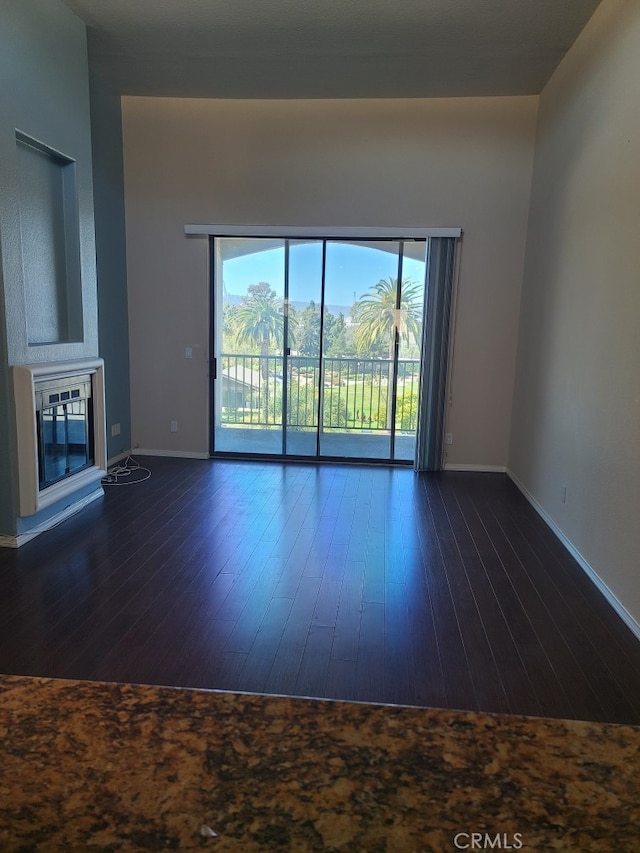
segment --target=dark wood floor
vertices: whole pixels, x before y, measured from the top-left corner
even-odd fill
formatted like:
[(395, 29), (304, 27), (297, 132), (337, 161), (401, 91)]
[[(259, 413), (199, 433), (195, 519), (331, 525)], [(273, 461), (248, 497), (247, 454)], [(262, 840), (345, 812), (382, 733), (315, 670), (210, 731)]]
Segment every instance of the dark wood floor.
[(360, 700), (640, 724), (640, 645), (505, 475), (449, 473), (417, 476), (407, 468), (151, 459), (152, 478), (140, 485), (109, 488), (105, 497), (55, 529), (17, 550), (0, 549), (0, 671), (5, 673), (134, 682)]

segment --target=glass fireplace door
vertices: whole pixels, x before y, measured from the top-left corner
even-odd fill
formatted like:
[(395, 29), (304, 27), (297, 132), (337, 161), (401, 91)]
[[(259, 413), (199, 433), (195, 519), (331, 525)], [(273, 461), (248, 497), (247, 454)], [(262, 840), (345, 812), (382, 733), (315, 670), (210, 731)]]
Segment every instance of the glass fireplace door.
[(39, 486), (41, 490), (61, 480), (94, 463), (93, 453), (91, 381), (90, 377), (74, 377), (70, 380), (53, 380), (36, 389), (36, 408), (38, 437)]

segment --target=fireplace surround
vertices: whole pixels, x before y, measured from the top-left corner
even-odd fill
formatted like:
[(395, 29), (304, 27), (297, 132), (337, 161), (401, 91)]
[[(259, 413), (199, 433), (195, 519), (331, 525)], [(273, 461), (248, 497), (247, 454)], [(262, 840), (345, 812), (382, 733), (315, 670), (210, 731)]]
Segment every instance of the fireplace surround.
[(13, 366), (17, 432), (20, 517), (29, 517), (66, 498), (70, 498), (81, 489), (99, 481), (106, 474), (107, 462), (104, 393), (104, 364), (101, 358)]

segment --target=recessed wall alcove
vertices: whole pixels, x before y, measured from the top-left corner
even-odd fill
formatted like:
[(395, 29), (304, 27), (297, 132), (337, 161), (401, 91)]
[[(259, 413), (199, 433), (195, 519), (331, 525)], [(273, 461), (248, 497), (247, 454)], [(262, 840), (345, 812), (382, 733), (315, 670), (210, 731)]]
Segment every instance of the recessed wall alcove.
[(22, 264), (25, 301), (28, 345), (32, 346), (83, 341), (82, 291), (76, 165), (74, 160), (20, 131), (16, 131), (16, 158), (18, 178)]

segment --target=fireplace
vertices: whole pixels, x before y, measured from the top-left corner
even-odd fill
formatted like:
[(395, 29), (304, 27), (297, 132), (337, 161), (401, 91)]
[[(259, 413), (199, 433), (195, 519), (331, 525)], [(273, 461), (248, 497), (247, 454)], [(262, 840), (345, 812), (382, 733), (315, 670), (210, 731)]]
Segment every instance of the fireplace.
[(40, 491), (92, 465), (94, 459), (92, 388), (92, 374), (81, 375), (61, 378), (48, 378), (34, 382), (36, 422), (38, 446), (38, 483)]
[(71, 497), (80, 489), (93, 483), (100, 488), (99, 480), (106, 474), (106, 443), (103, 368), (102, 359), (84, 359), (79, 361), (17, 366), (13, 368), (16, 405), (19, 467), (20, 513), (23, 517), (32, 515), (60, 500)]

